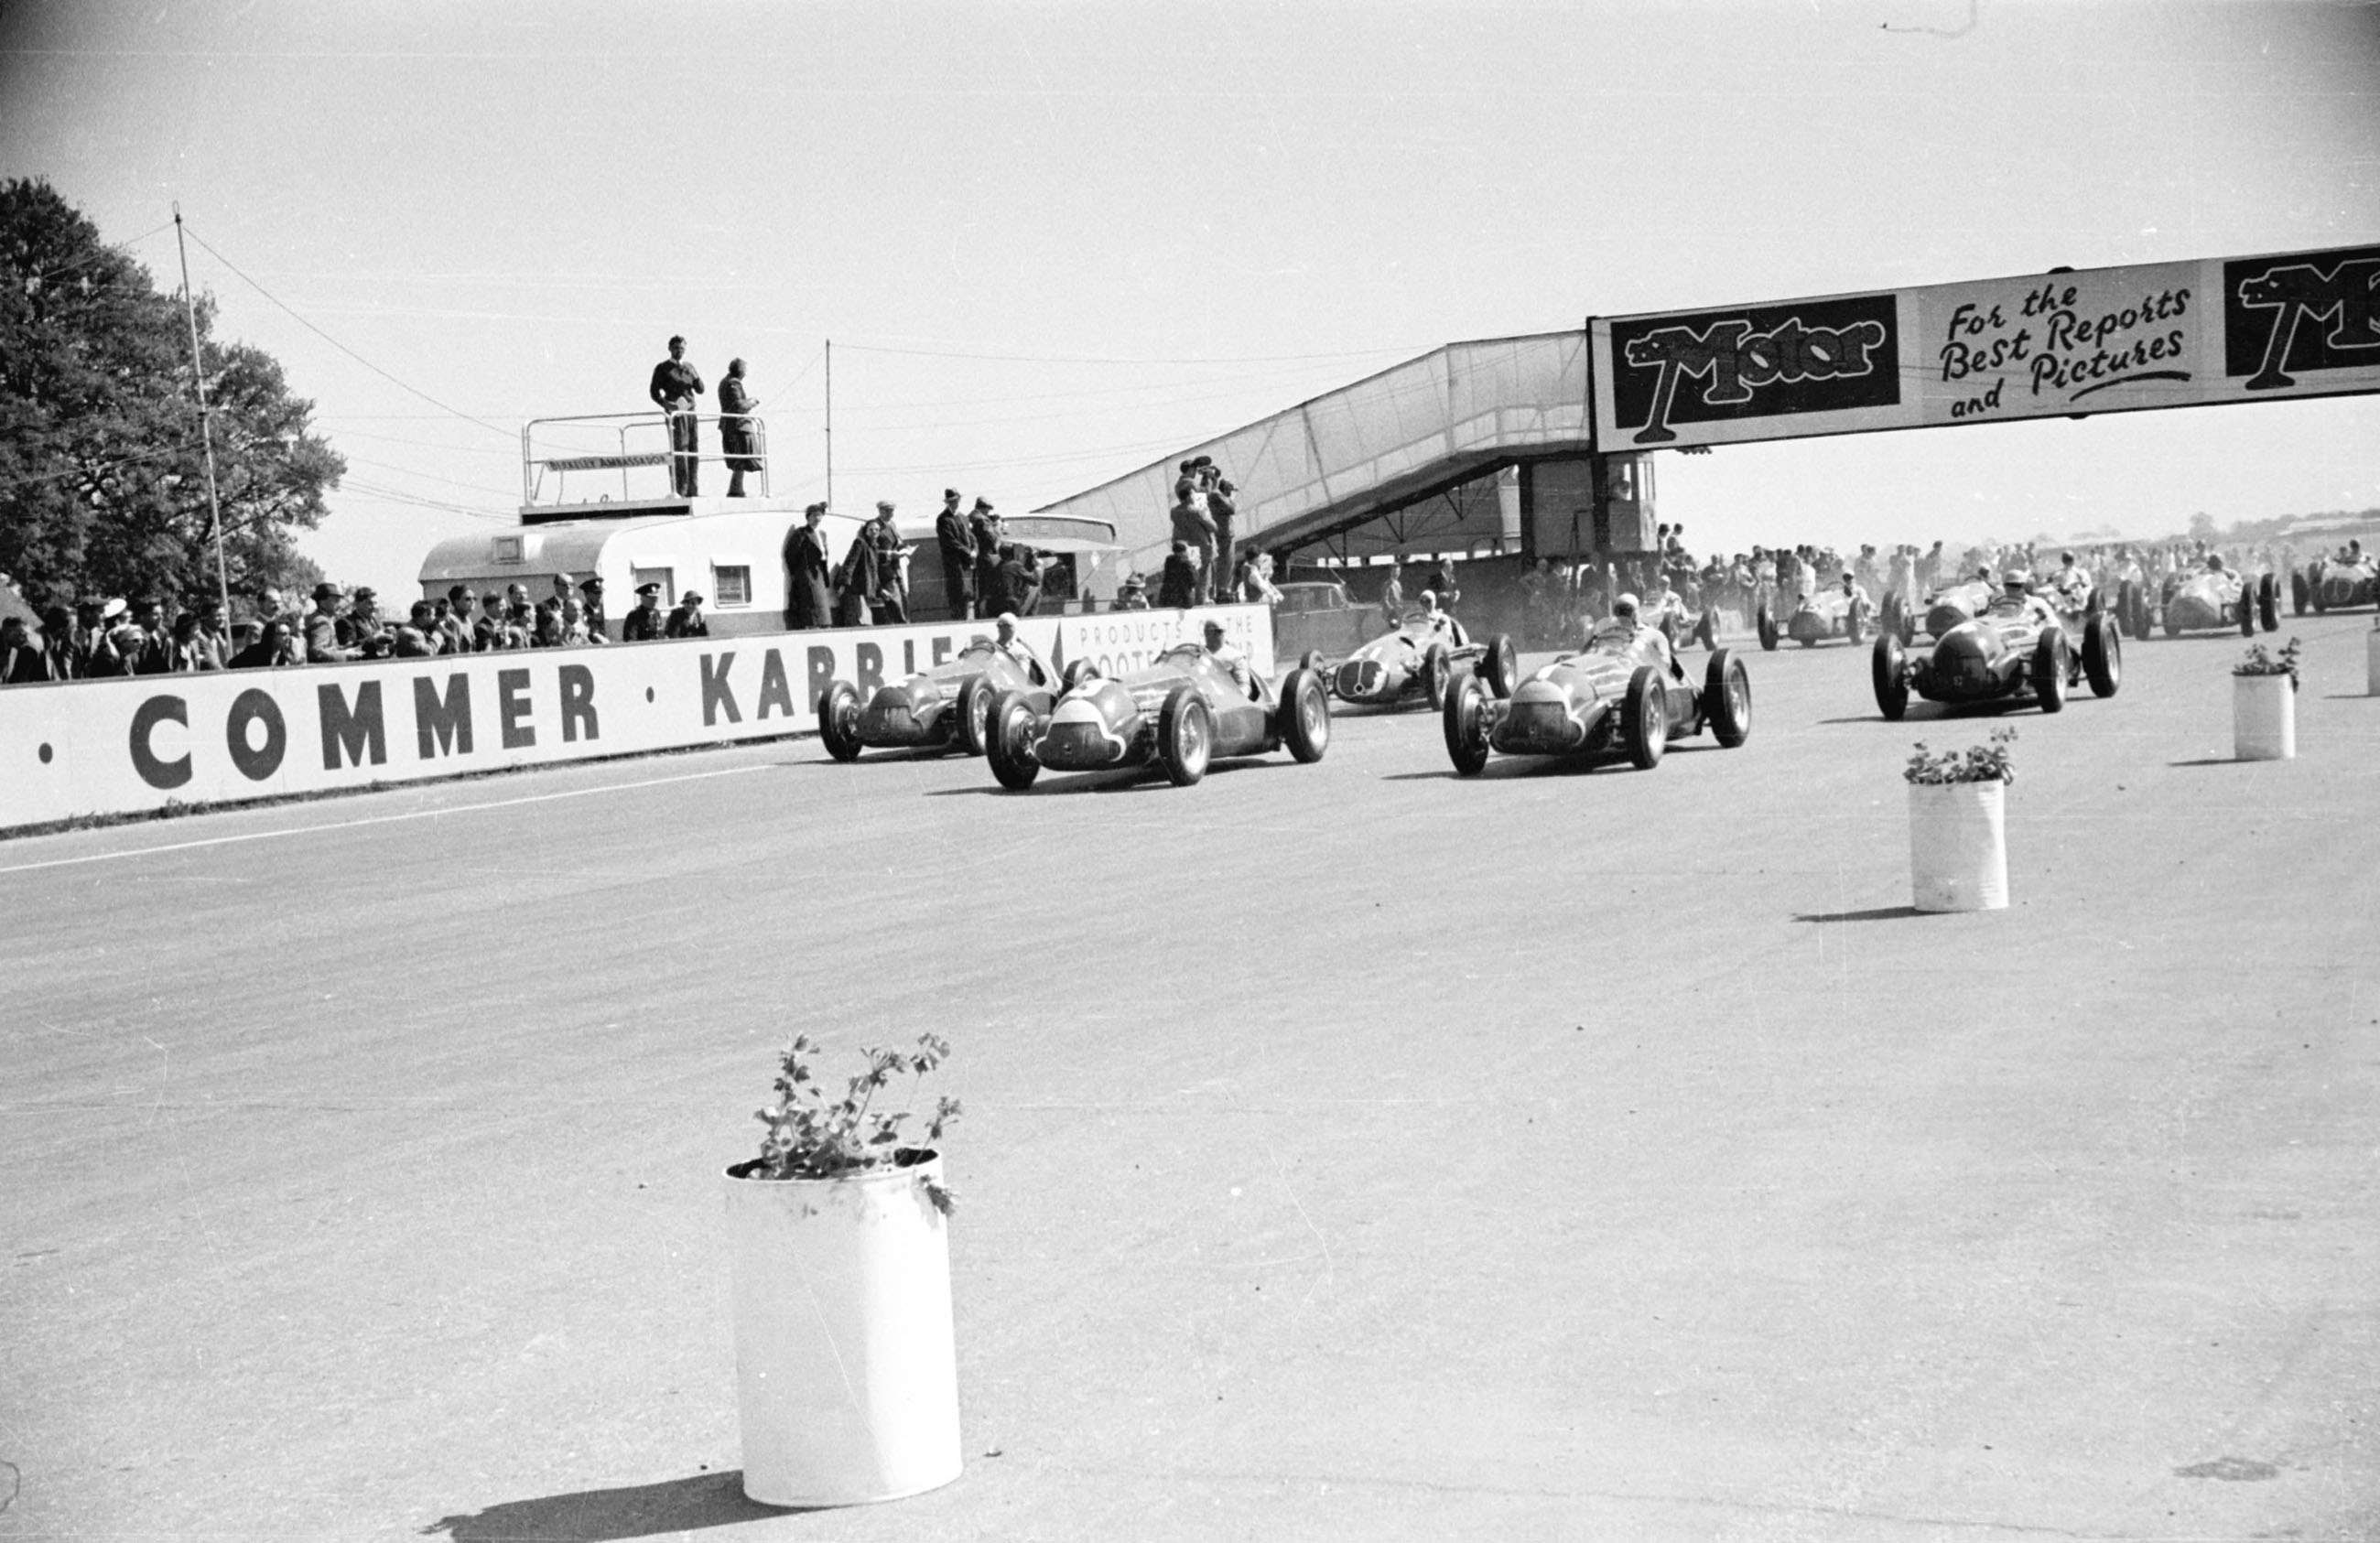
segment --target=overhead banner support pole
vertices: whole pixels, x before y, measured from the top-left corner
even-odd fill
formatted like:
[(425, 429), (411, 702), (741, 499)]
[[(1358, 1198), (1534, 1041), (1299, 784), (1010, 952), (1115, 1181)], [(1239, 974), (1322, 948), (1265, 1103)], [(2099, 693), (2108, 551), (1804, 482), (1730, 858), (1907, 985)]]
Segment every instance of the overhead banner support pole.
[(219, 600), (227, 617), (230, 613), (227, 577), (215, 466), (212, 444), (211, 421), (195, 314), (194, 298), (189, 280), (182, 220), (176, 201), (173, 208), (193, 365), (194, 380), (200, 418), (211, 523), (218, 573)]

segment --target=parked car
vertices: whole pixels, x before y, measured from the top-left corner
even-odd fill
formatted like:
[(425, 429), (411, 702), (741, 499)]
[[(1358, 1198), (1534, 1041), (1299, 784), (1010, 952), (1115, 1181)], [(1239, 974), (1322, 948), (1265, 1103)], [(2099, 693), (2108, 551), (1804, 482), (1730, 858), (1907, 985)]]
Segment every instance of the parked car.
[(1278, 584), (1282, 599), (1272, 608), (1275, 658), (1294, 659), (1315, 651), (1330, 658), (1344, 658), (1384, 629), (1384, 619), (1378, 605), (1358, 604), (1342, 580), (1298, 580)]
[(2069, 690), (2087, 678), (2094, 696), (2113, 697), (2120, 683), (2121, 656), (2119, 632), (2113, 618), (2098, 611), (2074, 618), (2078, 630), (2070, 637), (2066, 623), (2054, 613), (2046, 614), (2024, 596), (2001, 596), (1976, 614), (1940, 632), (1924, 655), (1911, 658), (1900, 635), (1888, 629), (1878, 636), (1872, 655), (1872, 686), (1883, 717), (1896, 722), (1905, 715), (1912, 694), (1941, 703), (2034, 702), (2045, 712), (2061, 711)]
[(1057, 673), (1020, 638), (1010, 653), (987, 638), (977, 638), (947, 662), (877, 689), (863, 708), (856, 685), (843, 680), (832, 681), (819, 702), (820, 737), (830, 756), (840, 761), (855, 761), (865, 747), (956, 747), (972, 756), (984, 752), (992, 700), (1003, 692), (1016, 694), (1046, 711), (1062, 685)]
[(1492, 753), (1622, 759), (1646, 771), (1659, 764), (1669, 742), (1709, 729), (1720, 746), (1731, 748), (1745, 743), (1751, 724), (1751, 695), (1747, 671), (1727, 648), (1711, 652), (1698, 688), (1655, 633), (1643, 627), (1627, 634), (1608, 626), (1592, 637), (1585, 650), (1561, 655), (1515, 685), (1509, 700), (1494, 697), (1475, 674), (1459, 678), (1443, 709), (1444, 740), (1456, 772), (1473, 775), (1484, 770)]
[(1330, 735), (1329, 699), (1319, 676), (1308, 669), (1293, 668), (1277, 687), (1258, 674), (1245, 686), (1202, 646), (1192, 642), (1170, 648), (1149, 667), (1120, 677), (1082, 677), (1045, 711), (1020, 692), (1005, 692), (992, 703), (987, 758), (999, 783), (1014, 792), (1030, 788), (1042, 770), (1087, 772), (1158, 765), (1177, 786), (1197, 783), (1215, 759), (1271, 753), (1285, 747), (1300, 763), (1319, 760)]

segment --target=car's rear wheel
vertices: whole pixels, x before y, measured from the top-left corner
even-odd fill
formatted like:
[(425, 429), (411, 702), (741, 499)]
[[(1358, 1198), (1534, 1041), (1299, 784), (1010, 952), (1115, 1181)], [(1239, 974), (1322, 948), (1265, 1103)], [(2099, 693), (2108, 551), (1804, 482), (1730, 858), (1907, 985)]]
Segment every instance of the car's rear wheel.
[(1624, 746), (1631, 762), (1641, 771), (1657, 768), (1666, 748), (1668, 724), (1667, 699), (1660, 670), (1651, 665), (1639, 666), (1630, 679), (1621, 705), (1621, 728)]
[(1483, 770), (1489, 758), (1489, 744), (1487, 719), (1487, 691), (1475, 675), (1465, 675), (1454, 683), (1442, 711), (1445, 745), (1455, 771), (1462, 775), (1475, 775)]
[(1738, 747), (1747, 740), (1751, 724), (1752, 699), (1747, 669), (1729, 650), (1715, 650), (1706, 665), (1703, 704), (1705, 713), (1718, 744), (1728, 748)]
[(2094, 696), (2102, 699), (2113, 697), (2119, 687), (2121, 672), (2121, 647), (2119, 633), (2111, 618), (2103, 615), (2091, 618), (2085, 628), (2082, 651), (2083, 669)]
[(2279, 624), (2277, 581), (2269, 571), (2260, 577), (2258, 587), (2258, 605), (2259, 620), (2262, 629), (2267, 633), (2277, 631)]
[(2057, 713), (2063, 709), (2068, 664), (2063, 632), (2053, 626), (2044, 631), (2035, 647), (2030, 667), (2031, 684), (2043, 713)]
[(1061, 676), (1062, 687), (1065, 690), (1071, 691), (1089, 681), (1099, 678), (1099, 672), (1092, 660), (1079, 659), (1071, 662), (1066, 665)]
[(1846, 612), (1845, 622), (1847, 640), (1855, 648), (1864, 640), (1864, 631), (1861, 612), (1855, 607)]
[(2314, 613), (2318, 614), (2325, 613), (2328, 608), (2327, 599), (2324, 591), (2324, 582), (2326, 572), (2325, 565), (2319, 561), (2310, 565), (2306, 573), (2306, 578), (2310, 602)]
[(1755, 626), (1759, 643), (1764, 650), (1774, 651), (1779, 645), (1779, 631), (1776, 620), (1767, 609), (1764, 608), (1756, 612)]
[(989, 677), (978, 674), (964, 686), (955, 708), (957, 714), (956, 741), (969, 756), (984, 754), (988, 744), (991, 703), (996, 692)]
[(2241, 637), (2254, 637), (2256, 623), (2256, 597), (2253, 584), (2242, 578), (2238, 607), (2238, 617)]
[(1876, 699), (1882, 715), (1888, 721), (1900, 721), (1905, 716), (1910, 697), (1903, 647), (1900, 638), (1888, 631), (1877, 638), (1872, 655), (1872, 683)]
[(1716, 650), (1718, 646), (1716, 639), (1716, 619), (1717, 610), (1715, 605), (1706, 605), (1698, 621), (1694, 633), (1694, 640), (1706, 649)]
[(861, 709), (856, 686), (847, 681), (832, 681), (820, 698), (818, 710), (821, 740), (832, 759), (846, 763), (857, 759), (862, 748), (856, 733)]
[(1330, 741), (1330, 723), (1328, 694), (1318, 674), (1302, 668), (1292, 672), (1282, 684), (1278, 716), (1277, 734), (1298, 762), (1310, 764), (1322, 759)]
[(1500, 633), (1490, 638), (1480, 663), (1488, 690), (1499, 699), (1509, 699), (1518, 682), (1517, 647), (1510, 635)]
[(2142, 623), (2139, 590), (2136, 581), (2123, 580), (2119, 587), (2117, 603), (2117, 611), (2122, 629), (2129, 637), (2139, 638), (2143, 636), (2143, 628)]
[(1001, 691), (990, 704), (986, 755), (997, 782), (1014, 792), (1031, 788), (1041, 768), (1032, 747), (1037, 720), (1031, 705), (1021, 691)]
[(1422, 664), (1427, 700), (1432, 710), (1443, 709), (1451, 671), (1446, 650), (1442, 645), (1431, 644)]
[(1161, 705), (1158, 728), (1158, 754), (1168, 777), (1176, 785), (1193, 785), (1205, 776), (1212, 752), (1212, 718), (1206, 702), (1192, 686), (1186, 684), (1175, 686)]
[(2305, 573), (2301, 570), (2292, 570), (2290, 581), (2293, 614), (2302, 616), (2309, 609), (2309, 588)]

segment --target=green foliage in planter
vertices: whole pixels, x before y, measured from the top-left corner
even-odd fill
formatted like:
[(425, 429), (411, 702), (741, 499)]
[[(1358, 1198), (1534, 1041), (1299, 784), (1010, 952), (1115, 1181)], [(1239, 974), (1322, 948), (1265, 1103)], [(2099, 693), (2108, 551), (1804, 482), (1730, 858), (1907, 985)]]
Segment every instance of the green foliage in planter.
[(1987, 744), (1969, 747), (1962, 750), (1932, 751), (1922, 742), (1917, 743), (1904, 771), (1905, 780), (1912, 784), (1928, 785), (1993, 782), (2013, 784), (2015, 772), (2009, 747), (2018, 736), (2014, 725), (1991, 730)]
[[(839, 1097), (812, 1067), (823, 1046), (799, 1034), (781, 1054), (775, 1104), (755, 1112), (766, 1131), (758, 1161), (746, 1175), (757, 1179), (832, 1179), (899, 1165), (904, 1124), (913, 1112), (876, 1107), (877, 1095), (897, 1077), (912, 1077), (914, 1087), (948, 1059), (950, 1048), (946, 1040), (930, 1033), (920, 1035), (914, 1050), (862, 1048), (865, 1068), (844, 1081)], [(923, 1146), (939, 1143), (948, 1124), (962, 1112), (960, 1100), (943, 1095), (923, 1130)], [(945, 1185), (929, 1185), (929, 1197), (947, 1215), (953, 1197)]]
[(2271, 652), (2263, 642), (2252, 643), (2240, 662), (2234, 665), (2232, 673), (2239, 676), (2288, 674), (2293, 693), (2301, 686), (2299, 662), (2301, 644), (2299, 638), (2292, 637), (2277, 653)]

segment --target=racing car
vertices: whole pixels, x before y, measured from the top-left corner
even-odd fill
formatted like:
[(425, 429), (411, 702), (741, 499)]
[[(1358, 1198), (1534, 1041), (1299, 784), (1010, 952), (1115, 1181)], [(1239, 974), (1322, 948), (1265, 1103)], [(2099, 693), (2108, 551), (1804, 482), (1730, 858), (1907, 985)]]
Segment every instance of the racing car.
[[(990, 638), (978, 637), (948, 662), (877, 689), (863, 707), (856, 685), (835, 679), (821, 695), (818, 707), (821, 741), (832, 759), (855, 761), (864, 748), (959, 748), (970, 756), (985, 752), (992, 700), (1003, 692), (1014, 692), (1046, 711), (1065, 683), (1027, 644), (1016, 643), (1014, 652), (1003, 650)], [(1070, 674), (1088, 667), (1079, 661)]]
[(1148, 668), (1115, 677), (1084, 674), (1051, 705), (1041, 709), (1024, 692), (1004, 691), (991, 703), (987, 758), (999, 783), (1014, 792), (1029, 789), (1042, 771), (1095, 772), (1157, 765), (1176, 786), (1196, 784), (1215, 759), (1271, 753), (1284, 747), (1303, 764), (1320, 760), (1330, 737), (1329, 696), (1319, 676), (1309, 668), (1293, 668), (1277, 687), (1257, 675), (1244, 687), (1226, 665), (1196, 642), (1168, 648)]
[(2318, 612), (2380, 603), (2380, 561), (2357, 550), (2352, 555), (2315, 559), (2291, 577), (2292, 604), (2296, 614), (2304, 614), (2309, 608)]
[(1581, 651), (1562, 654), (1513, 686), (1510, 699), (1494, 697), (1475, 674), (1456, 681), (1443, 709), (1444, 739), (1454, 770), (1464, 776), (1481, 772), (1493, 751), (1512, 755), (1577, 756), (1602, 759), (1624, 758), (1642, 770), (1657, 767), (1670, 741), (1710, 729), (1720, 746), (1731, 748), (1743, 745), (1750, 730), (1751, 697), (1747, 670), (1727, 648), (1713, 650), (1699, 690), (1652, 631), (1641, 628), (1630, 636), (1600, 631)]
[(1925, 656), (1912, 658), (1900, 635), (1888, 629), (1878, 636), (1872, 655), (1872, 684), (1876, 701), (1887, 721), (1904, 717), (1912, 692), (1927, 700), (1953, 704), (2034, 701), (2045, 713), (2062, 711), (2068, 691), (2086, 679), (2095, 697), (2115, 696), (2121, 680), (2120, 636), (2113, 617), (2095, 610), (2061, 619), (2034, 607), (1996, 603), (1938, 633)]
[(1898, 595), (1888, 594), (1879, 614), (1879, 630), (1897, 632), (1905, 647), (1913, 643), (1921, 629), (1935, 639), (1982, 612), (1994, 598), (1995, 587), (1985, 579), (1972, 579), (1941, 586), (1927, 594), (1921, 607), (1908, 608)]
[[(1397, 628), (1366, 643), (1333, 669), (1319, 650), (1308, 650), (1300, 662), (1325, 679), (1332, 695), (1347, 702), (1392, 707), (1423, 698), (1433, 711), (1440, 709), (1453, 677), (1463, 670), (1484, 670), (1497, 694), (1507, 694), (1517, 674), (1517, 654), (1490, 655), (1490, 646), (1473, 641), (1461, 625), (1444, 614), (1416, 611), (1407, 614)], [(1511, 638), (1500, 635), (1497, 640), (1508, 651), (1513, 647)]]
[[(1781, 634), (1806, 647), (1835, 638), (1843, 638), (1856, 647), (1869, 632), (1872, 608), (1864, 593), (1847, 593), (1839, 588), (1820, 589), (1803, 598), (1782, 626)], [(1764, 647), (1773, 649), (1780, 629), (1772, 620), (1761, 635)]]
[(2278, 624), (2277, 581), (2270, 572), (2260, 575), (2252, 584), (2238, 572), (2228, 568), (2180, 573), (2168, 576), (2160, 587), (2156, 615), (2168, 638), (2184, 632), (2237, 626), (2241, 636), (2252, 636), (2260, 622), (2265, 631), (2276, 631)]

